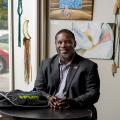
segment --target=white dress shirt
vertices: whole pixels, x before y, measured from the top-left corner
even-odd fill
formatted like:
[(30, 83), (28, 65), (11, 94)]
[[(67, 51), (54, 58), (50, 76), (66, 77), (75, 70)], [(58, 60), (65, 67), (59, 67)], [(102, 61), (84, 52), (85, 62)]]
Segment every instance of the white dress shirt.
[[(66, 84), (66, 80), (68, 73), (70, 67), (71, 61), (69, 63), (65, 64), (60, 63), (60, 82), (59, 89), (55, 96), (57, 96), (59, 98), (65, 98), (66, 92), (66, 91), (63, 92), (64, 89)], [(60, 61), (59, 60), (59, 62), (60, 62)]]

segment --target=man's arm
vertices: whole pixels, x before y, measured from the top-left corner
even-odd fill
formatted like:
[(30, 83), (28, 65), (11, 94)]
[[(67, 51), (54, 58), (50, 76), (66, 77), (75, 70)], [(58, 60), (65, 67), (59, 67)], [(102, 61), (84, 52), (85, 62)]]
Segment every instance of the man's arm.
[(37, 73), (37, 75), (34, 86), (33, 90), (36, 91), (40, 91), (44, 97), (48, 98), (48, 96), (50, 96), (47, 92), (47, 82), (45, 74), (45, 71), (47, 67), (47, 64), (42, 61), (41, 65)]
[(74, 108), (78, 108), (76, 107), (82, 108), (80, 107), (90, 106), (97, 102), (99, 98), (100, 92), (99, 93), (100, 87), (100, 81), (97, 68), (97, 64), (94, 64), (90, 70), (89, 71), (86, 77), (86, 86), (85, 84), (86, 88), (86, 93), (83, 94), (75, 98), (66, 98), (62, 100), (59, 101), (58, 107), (60, 107), (61, 109)]
[(86, 81), (86, 93), (82, 95), (77, 97), (78, 98), (73, 99), (78, 103), (79, 103), (79, 104), (81, 107), (84, 106), (92, 105), (98, 101), (100, 93), (100, 81), (97, 68), (97, 64), (94, 64), (90, 70), (89, 71)]

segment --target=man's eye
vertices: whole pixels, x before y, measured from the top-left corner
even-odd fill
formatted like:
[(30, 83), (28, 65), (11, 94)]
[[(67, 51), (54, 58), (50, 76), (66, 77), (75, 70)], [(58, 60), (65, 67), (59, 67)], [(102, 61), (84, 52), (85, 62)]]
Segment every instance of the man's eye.
[(58, 41), (57, 44), (63, 44), (61, 43), (67, 44), (71, 44), (72, 42), (71, 41), (67, 41), (63, 42), (62, 41)]
[(65, 43), (70, 44), (71, 44), (71, 41), (68, 41)]
[(71, 44), (73, 42), (70, 41), (66, 41), (66, 44)]
[(61, 40), (60, 42), (59, 40), (58, 44), (62, 44)]

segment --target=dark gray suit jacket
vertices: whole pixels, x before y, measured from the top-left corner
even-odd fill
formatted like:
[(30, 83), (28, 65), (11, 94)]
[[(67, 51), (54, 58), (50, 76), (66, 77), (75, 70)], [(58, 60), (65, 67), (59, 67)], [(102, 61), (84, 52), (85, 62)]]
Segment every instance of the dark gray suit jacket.
[[(67, 77), (66, 88), (65, 86), (66, 93), (66, 97), (68, 98), (72, 98), (77, 102), (78, 102), (81, 107), (83, 106), (87, 106), (92, 105), (96, 102), (98, 101), (100, 93), (100, 82), (97, 68), (97, 64), (91, 61), (76, 54), (75, 55), (75, 56), (70, 67)], [(43, 95), (43, 96), (47, 97), (50, 95), (55, 95), (57, 92), (59, 87), (60, 79), (59, 62), (58, 55), (56, 55), (51, 58), (47, 59), (43, 61), (39, 70), (37, 76), (35, 83), (34, 89), (33, 90), (41, 91)]]

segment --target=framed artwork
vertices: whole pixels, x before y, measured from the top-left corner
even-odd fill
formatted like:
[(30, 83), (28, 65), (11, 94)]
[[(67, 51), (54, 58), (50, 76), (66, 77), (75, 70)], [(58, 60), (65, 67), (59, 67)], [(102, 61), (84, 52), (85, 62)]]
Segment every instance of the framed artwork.
[(115, 28), (115, 24), (113, 23), (100, 23), (90, 22), (86, 22), (84, 23), (72, 23), (72, 31), (74, 32), (76, 39), (77, 44), (76, 48), (75, 48), (78, 54), (87, 58), (92, 58), (107, 59), (111, 59), (113, 58), (114, 48), (114, 42)]
[(50, 11), (50, 19), (63, 20), (67, 20), (65, 19), (72, 20), (92, 20), (93, 16), (93, 8), (94, 0), (51, 0), (49, 1)]
[[(115, 33), (115, 23), (105, 23), (93, 22), (79, 21), (75, 22), (69, 21), (66, 23), (66, 21), (55, 21), (51, 22), (52, 27), (51, 28), (52, 35), (54, 35), (61, 29), (68, 29), (72, 31), (75, 35), (76, 43), (76, 47), (75, 49), (78, 54), (86, 58), (104, 59), (112, 59), (114, 55), (114, 51), (115, 37), (114, 39)], [(50, 36), (51, 41), (51, 43), (54, 38), (54, 36)]]

